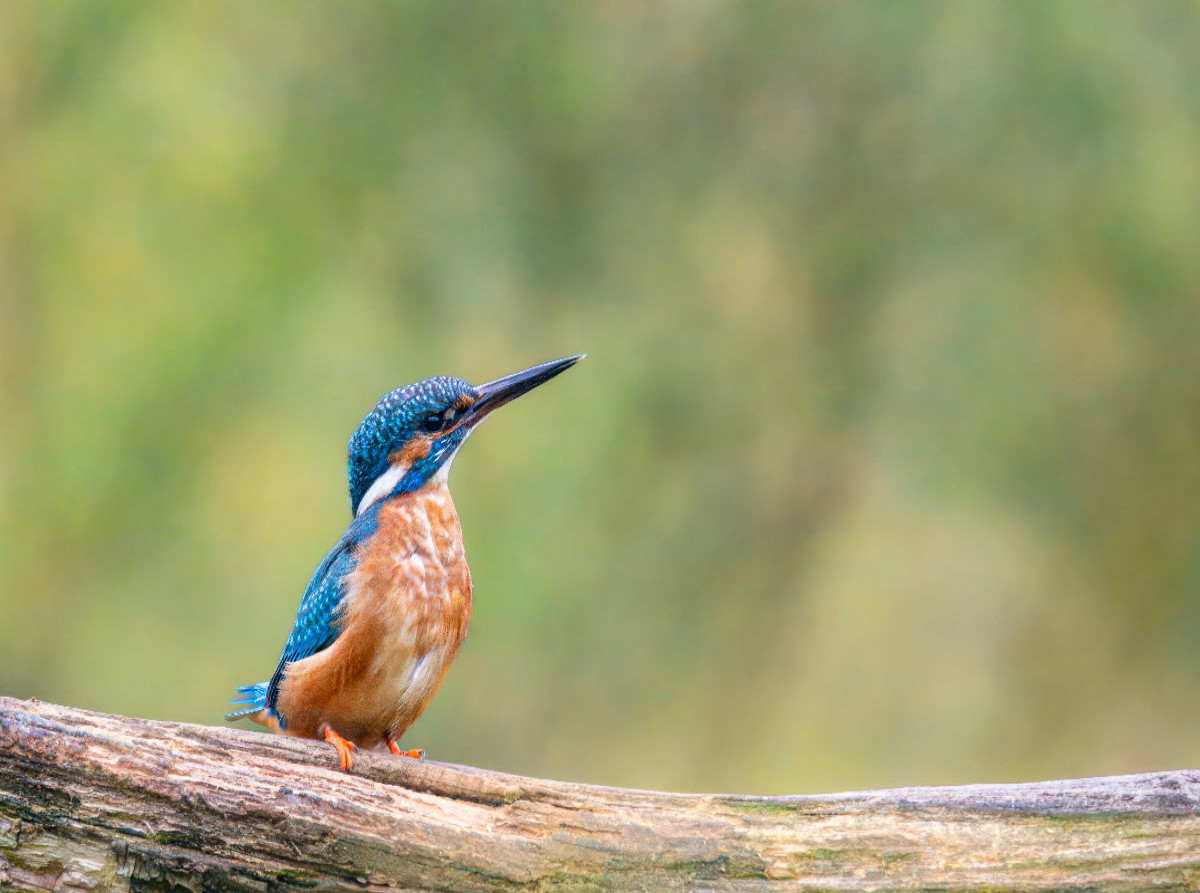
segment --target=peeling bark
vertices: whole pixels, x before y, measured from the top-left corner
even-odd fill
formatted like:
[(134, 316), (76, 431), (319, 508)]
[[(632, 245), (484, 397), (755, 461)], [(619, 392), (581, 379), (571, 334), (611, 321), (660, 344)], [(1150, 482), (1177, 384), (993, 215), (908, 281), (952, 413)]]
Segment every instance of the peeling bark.
[(328, 746), (248, 731), (123, 718), (36, 702), (0, 698), (0, 886), (43, 890), (238, 891), (305, 889), (411, 889), (449, 891), (574, 890), (868, 890), (1198, 889), (1200, 877), (1200, 770), (1029, 784), (918, 788), (806, 796), (685, 795), (570, 784), (369, 753), (359, 754), (352, 774), (339, 772)]

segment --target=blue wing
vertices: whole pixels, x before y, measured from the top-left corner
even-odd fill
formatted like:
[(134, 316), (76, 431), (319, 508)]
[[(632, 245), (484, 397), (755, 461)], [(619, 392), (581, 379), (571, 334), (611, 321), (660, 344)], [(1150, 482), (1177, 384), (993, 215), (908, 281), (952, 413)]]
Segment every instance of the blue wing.
[(376, 532), (378, 511), (382, 503), (377, 503), (353, 521), (347, 531), (326, 556), (314, 573), (302, 598), (294, 625), (270, 682), (240, 687), (237, 693), (242, 697), (233, 703), (247, 706), (228, 715), (229, 720), (267, 708), (278, 718), (282, 727), (286, 719), (276, 711), (279, 686), (288, 663), (304, 659), (329, 647), (340, 633), (340, 617), (339, 610), (346, 593), (346, 579), (357, 564), (357, 547)]

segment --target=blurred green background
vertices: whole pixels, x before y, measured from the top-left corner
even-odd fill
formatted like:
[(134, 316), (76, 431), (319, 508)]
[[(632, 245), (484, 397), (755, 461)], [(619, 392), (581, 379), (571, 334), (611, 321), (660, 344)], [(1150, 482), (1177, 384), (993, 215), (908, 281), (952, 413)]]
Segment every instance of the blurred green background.
[(350, 519), (344, 476), (346, 439), (382, 392), (433, 373), (484, 381), (560, 355), (589, 352), (581, 366), (490, 420), (457, 461), (452, 479), (477, 588), (472, 635), (427, 714), (405, 739), (439, 759), (559, 778), (674, 789), (791, 792), (1126, 772), (1200, 763), (1200, 11), (1191, 3), (193, 3), (12, 3), (0, 15), (0, 692), (137, 715), (217, 724), (235, 685), (269, 676), (310, 573)]

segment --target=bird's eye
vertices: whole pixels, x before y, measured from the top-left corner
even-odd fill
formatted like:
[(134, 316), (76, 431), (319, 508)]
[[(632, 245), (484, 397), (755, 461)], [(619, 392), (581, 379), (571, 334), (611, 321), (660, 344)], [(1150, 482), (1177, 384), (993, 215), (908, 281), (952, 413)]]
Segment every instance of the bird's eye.
[(452, 425), (458, 413), (456, 409), (452, 407), (438, 413), (431, 413), (423, 417), (421, 421), (421, 425), (426, 432), (432, 434), (444, 431)]

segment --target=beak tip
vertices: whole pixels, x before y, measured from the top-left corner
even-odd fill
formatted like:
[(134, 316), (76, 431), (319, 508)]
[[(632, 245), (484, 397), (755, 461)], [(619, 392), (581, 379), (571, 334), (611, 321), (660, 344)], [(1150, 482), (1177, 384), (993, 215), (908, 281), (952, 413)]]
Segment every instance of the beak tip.
[(478, 406), (481, 411), (486, 404), (485, 414), (537, 387), (579, 362), (587, 354), (580, 354), (542, 364), (488, 383), (475, 388), (479, 401)]

